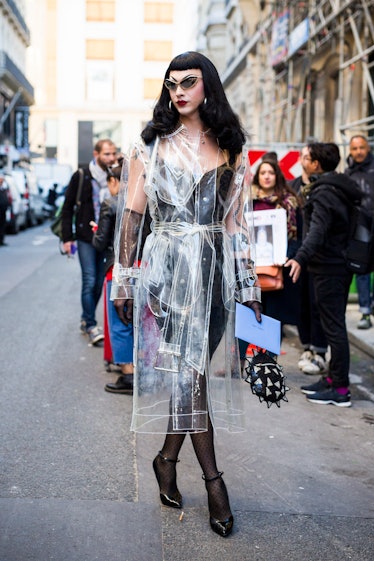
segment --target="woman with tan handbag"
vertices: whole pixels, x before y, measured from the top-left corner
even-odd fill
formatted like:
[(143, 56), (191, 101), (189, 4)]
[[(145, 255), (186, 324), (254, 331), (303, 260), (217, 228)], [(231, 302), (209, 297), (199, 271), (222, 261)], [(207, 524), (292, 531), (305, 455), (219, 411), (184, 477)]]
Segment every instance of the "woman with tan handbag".
[[(301, 233), (299, 223), (300, 204), (297, 196), (288, 184), (277, 162), (271, 158), (263, 158), (254, 175), (252, 187), (253, 211), (262, 211), (276, 209), (285, 209), (287, 214), (287, 258), (292, 258), (301, 242)], [(283, 263), (273, 263), (273, 266), (256, 269), (262, 290), (263, 313), (279, 320), (283, 324), (297, 324), (299, 310), (297, 306), (299, 286), (292, 283), (289, 277), (288, 270), (283, 268)], [(261, 261), (261, 257), (257, 253), (261, 245), (256, 244), (256, 263)], [(276, 236), (272, 241), (274, 249), (279, 241)], [(262, 277), (261, 271), (268, 274)]]

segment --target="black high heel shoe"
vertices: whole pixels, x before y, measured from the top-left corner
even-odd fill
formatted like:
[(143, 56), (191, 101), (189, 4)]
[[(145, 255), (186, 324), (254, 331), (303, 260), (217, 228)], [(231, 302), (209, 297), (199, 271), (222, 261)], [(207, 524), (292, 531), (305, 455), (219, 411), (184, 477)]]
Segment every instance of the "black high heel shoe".
[[(215, 518), (210, 515), (210, 525), (213, 531), (222, 537), (226, 537), (230, 535), (232, 531), (234, 519), (232, 515), (223, 520), (219, 520)], [(211, 510), (211, 506), (209, 497), (209, 493), (208, 489), (207, 484), (221, 478), (221, 483), (224, 487), (224, 491), (227, 493), (225, 484), (222, 478), (223, 472), (218, 472), (218, 474), (212, 478), (208, 479), (203, 475), (202, 477), (205, 482), (205, 484), (208, 494), (208, 501), (209, 511)]]
[(160, 483), (160, 473), (157, 464), (158, 457), (163, 462), (171, 462), (175, 464), (180, 461), (164, 457), (160, 450), (158, 454), (153, 462), (153, 467), (158, 484), (160, 488), (160, 499), (163, 505), (170, 507), (181, 509), (182, 507), (182, 497), (179, 491), (176, 486), (176, 480), (175, 485), (176, 490), (174, 494), (162, 493)]

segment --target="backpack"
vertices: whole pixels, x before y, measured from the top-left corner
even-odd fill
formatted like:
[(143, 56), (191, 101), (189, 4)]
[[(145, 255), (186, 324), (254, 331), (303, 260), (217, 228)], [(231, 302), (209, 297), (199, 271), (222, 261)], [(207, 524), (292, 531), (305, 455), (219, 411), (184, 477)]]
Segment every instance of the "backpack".
[(374, 215), (360, 205), (351, 203), (350, 214), (350, 229), (347, 247), (345, 253), (346, 265), (349, 270), (358, 274), (366, 274), (374, 271)]
[(360, 201), (352, 201), (342, 192), (337, 190), (334, 186), (332, 186), (337, 196), (345, 202), (349, 210), (349, 224), (350, 222), (348, 241), (344, 254), (347, 269), (352, 272), (358, 274), (367, 274), (374, 271), (374, 212), (368, 210), (360, 204)]

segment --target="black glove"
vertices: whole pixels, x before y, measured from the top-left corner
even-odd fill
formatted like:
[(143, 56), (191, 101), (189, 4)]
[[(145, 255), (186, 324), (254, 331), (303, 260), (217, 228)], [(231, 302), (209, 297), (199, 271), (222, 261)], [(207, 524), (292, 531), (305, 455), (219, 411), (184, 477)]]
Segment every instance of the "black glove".
[(255, 300), (253, 300), (251, 301), (243, 302), (243, 306), (244, 305), (250, 308), (255, 312), (256, 319), (260, 324), (262, 320), (261, 315), (262, 311), (262, 307), (261, 303)]

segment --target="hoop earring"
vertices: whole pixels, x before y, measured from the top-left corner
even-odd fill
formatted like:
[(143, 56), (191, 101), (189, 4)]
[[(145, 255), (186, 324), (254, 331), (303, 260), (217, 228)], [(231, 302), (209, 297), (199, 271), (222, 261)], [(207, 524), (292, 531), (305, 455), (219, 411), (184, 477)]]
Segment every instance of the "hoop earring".
[(173, 109), (172, 108), (172, 102), (170, 99), (168, 106), (169, 106), (169, 110)]
[(207, 98), (205, 97), (203, 102), (205, 106), (206, 104), (207, 106)]

